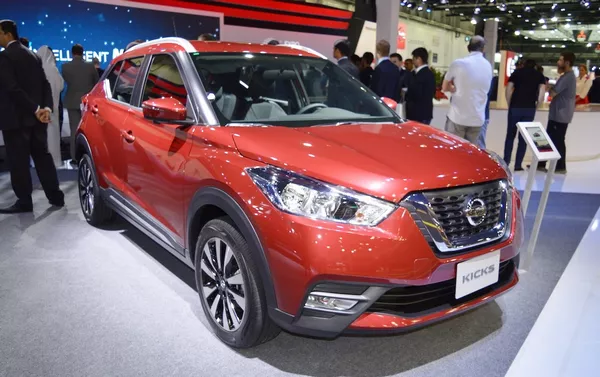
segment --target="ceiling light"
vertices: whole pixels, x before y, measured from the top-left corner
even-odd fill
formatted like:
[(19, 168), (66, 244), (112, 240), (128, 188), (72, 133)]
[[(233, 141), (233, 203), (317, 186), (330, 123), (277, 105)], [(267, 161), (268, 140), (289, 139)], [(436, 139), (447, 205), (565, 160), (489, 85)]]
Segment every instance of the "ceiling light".
[(545, 23), (545, 20), (542, 18), (540, 18), (538, 22), (541, 24)]
[(432, 9), (431, 8), (427, 8), (426, 11), (427, 13), (431, 13), (432, 11)]
[(532, 26), (536, 26), (537, 24), (536, 23), (532, 23)]
[(423, 9), (422, 5), (421, 7), (420, 5), (417, 9), (420, 11), (424, 10)]
[(534, 34), (534, 30), (530, 30), (529, 33), (530, 34)]
[(566, 49), (566, 44), (565, 46), (564, 44), (560, 47), (564, 49), (565, 47)]
[(516, 16), (519, 18), (523, 17), (519, 14)]
[(480, 9), (478, 6), (476, 9), (475, 7), (474, 14), (476, 14), (476, 15), (480, 13)]
[(550, 47), (554, 48), (557, 46), (553, 45)]
[(494, 20), (498, 22), (500, 21), (499, 18), (496, 17)]
[(585, 46), (589, 48), (590, 47), (592, 47), (592, 43), (589, 43)]
[(524, 10), (527, 12), (528, 12), (532, 9), (528, 6), (525, 6)]
[(474, 18), (471, 19), (471, 24), (476, 25), (477, 24), (477, 20)]
[(521, 35), (521, 32), (518, 30), (513, 33), (517, 36)]
[(547, 46), (544, 44), (542, 44), (541, 47), (544, 48)]
[(569, 16), (572, 16), (572, 14), (570, 13), (566, 14)]
[(549, 39), (547, 38), (545, 38), (545, 41), (549, 41)]
[(451, 10), (448, 8), (446, 8), (445, 11), (448, 12)]
[(569, 18), (566, 19), (567, 22), (571, 22), (571, 19)]
[(529, 39), (529, 37), (527, 36), (525, 36), (524, 39)]
[(528, 23), (529, 21), (529, 19), (527, 19), (524, 21)]
[(547, 25), (545, 23), (543, 26), (542, 24), (542, 29), (547, 29)]
[(558, 21), (558, 18), (555, 16), (551, 18), (551, 21), (556, 22)]
[(572, 26), (568, 23), (563, 26), (567, 29), (568, 29)]
[(464, 13), (460, 13), (460, 16), (464, 16)]
[(514, 12), (511, 10), (509, 10), (508, 13), (511, 14)]
[(554, 3), (551, 8), (553, 10), (558, 6), (556, 5), (558, 4)]
[(564, 37), (563, 41), (567, 41), (569, 39), (565, 38)]
[(566, 9), (565, 8), (561, 8), (561, 10), (563, 13)]
[(483, 18), (485, 19), (483, 20), (487, 22), (488, 19), (487, 18)]

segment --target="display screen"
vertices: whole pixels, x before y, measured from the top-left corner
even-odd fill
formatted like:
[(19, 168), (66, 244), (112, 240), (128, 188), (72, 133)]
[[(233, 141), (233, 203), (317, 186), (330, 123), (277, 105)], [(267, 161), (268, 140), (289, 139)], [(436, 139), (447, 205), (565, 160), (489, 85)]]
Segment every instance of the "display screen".
[(174, 36), (196, 40), (200, 34), (209, 33), (218, 38), (220, 33), (220, 19), (216, 17), (182, 13), (176, 13), (74, 0), (29, 0), (25, 1), (0, 1), (0, 14), (17, 22), (20, 36), (30, 39), (30, 48), (35, 50), (44, 45), (51, 47), (57, 59), (57, 65), (71, 60), (71, 46), (76, 43), (83, 45), (86, 52), (84, 58), (90, 62), (94, 57), (100, 59), (102, 69), (115, 57), (121, 54), (126, 46), (134, 40), (148, 40)]
[(536, 147), (539, 152), (552, 152), (553, 150), (541, 129), (538, 127), (526, 127), (527, 131), (531, 137)]

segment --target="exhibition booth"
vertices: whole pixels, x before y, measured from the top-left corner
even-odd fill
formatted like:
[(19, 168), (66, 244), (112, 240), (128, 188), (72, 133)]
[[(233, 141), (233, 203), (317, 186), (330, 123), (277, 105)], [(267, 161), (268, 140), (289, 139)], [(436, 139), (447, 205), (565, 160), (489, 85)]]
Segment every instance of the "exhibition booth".
[[(66, 206), (50, 209), (39, 181), (33, 180), (33, 212), (0, 216), (0, 375), (28, 376), (193, 375), (270, 376), (288, 375), (311, 376), (532, 376), (553, 377), (595, 375), (582, 367), (597, 355), (600, 306), (588, 297), (597, 297), (600, 230), (600, 194), (564, 192), (551, 187), (559, 154), (546, 132), (548, 102), (536, 114), (535, 121), (518, 125), (528, 147), (523, 166), (548, 161), (548, 174), (531, 170), (514, 177), (502, 160), (508, 113), (503, 88), (514, 69), (515, 54), (504, 50), (497, 56), (498, 100), (491, 104), (486, 146), (499, 156), (431, 129), (392, 124), (397, 118), (384, 103), (337, 67), (345, 85), (325, 93), (358, 105), (352, 111), (327, 103), (312, 102), (307, 92), (274, 99), (262, 93), (304, 76), (301, 70), (326, 72), (324, 58), (298, 65), (281, 47), (246, 47), (273, 38), (282, 44), (306, 46), (333, 61), (333, 45), (348, 32), (352, 12), (295, 1), (284, 1), (103, 0), (32, 0), (22, 3), (0, 3), (0, 11), (19, 21), (22, 35), (30, 40), (32, 50), (50, 44), (59, 65), (71, 59), (70, 46), (80, 42), (86, 49), (85, 60), (99, 59), (102, 69), (120, 55), (123, 61), (140, 55), (122, 55), (130, 41), (178, 36), (160, 44), (161, 54), (192, 46), (184, 53), (171, 55), (175, 67), (190, 56), (200, 59), (197, 37), (207, 32), (220, 40), (245, 43), (228, 52), (237, 58), (220, 60), (227, 52), (212, 53), (213, 64), (202, 67), (216, 89), (207, 96), (200, 90), (187, 92), (181, 99), (145, 96), (149, 82), (156, 88), (172, 83), (160, 77), (154, 43), (139, 46), (146, 68), (133, 73), (134, 93), (128, 101), (96, 92), (85, 101), (105, 101), (93, 122), (82, 123), (78, 166), (58, 170)], [(432, 67), (444, 73), (453, 61), (466, 55), (469, 34), (401, 17), (394, 47), (406, 59), (416, 47), (428, 47)], [(568, 163), (599, 161), (600, 106), (578, 106), (567, 134)], [(364, 21), (355, 53), (375, 52), (377, 24)], [(225, 101), (247, 99), (249, 117), (224, 116)], [(448, 100), (434, 102), (432, 127), (443, 130), (449, 108)], [(0, 174), (0, 204), (14, 199), (8, 174)], [(315, 87), (337, 81), (331, 76), (312, 76)], [(209, 112), (216, 120), (204, 127), (197, 124)], [(61, 136), (70, 137), (67, 113)], [(200, 96), (205, 106), (187, 112)], [(128, 73), (124, 67), (116, 74), (115, 83)], [(291, 112), (293, 99), (304, 105)], [(276, 117), (256, 115), (261, 108)], [(188, 74), (179, 85), (189, 88)], [(218, 127), (235, 121), (239, 127)], [(268, 127), (286, 123), (295, 127)]]

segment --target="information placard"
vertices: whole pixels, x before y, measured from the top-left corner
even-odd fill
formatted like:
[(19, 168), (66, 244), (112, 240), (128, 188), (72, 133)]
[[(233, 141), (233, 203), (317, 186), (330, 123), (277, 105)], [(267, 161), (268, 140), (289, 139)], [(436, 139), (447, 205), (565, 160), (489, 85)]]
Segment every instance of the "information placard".
[(557, 160), (562, 157), (551, 140), (542, 124), (538, 122), (519, 122), (517, 125), (522, 136), (537, 158), (538, 161), (544, 161)]

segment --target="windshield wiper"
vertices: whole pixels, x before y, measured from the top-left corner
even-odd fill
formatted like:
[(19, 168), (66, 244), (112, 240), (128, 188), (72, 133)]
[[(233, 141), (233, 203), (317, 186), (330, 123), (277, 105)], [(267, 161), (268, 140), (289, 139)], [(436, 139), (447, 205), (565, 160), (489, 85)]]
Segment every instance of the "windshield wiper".
[(231, 123), (227, 123), (226, 126), (248, 127), (271, 127), (272, 125), (261, 123), (253, 123), (249, 122), (245, 123), (229, 122)]

